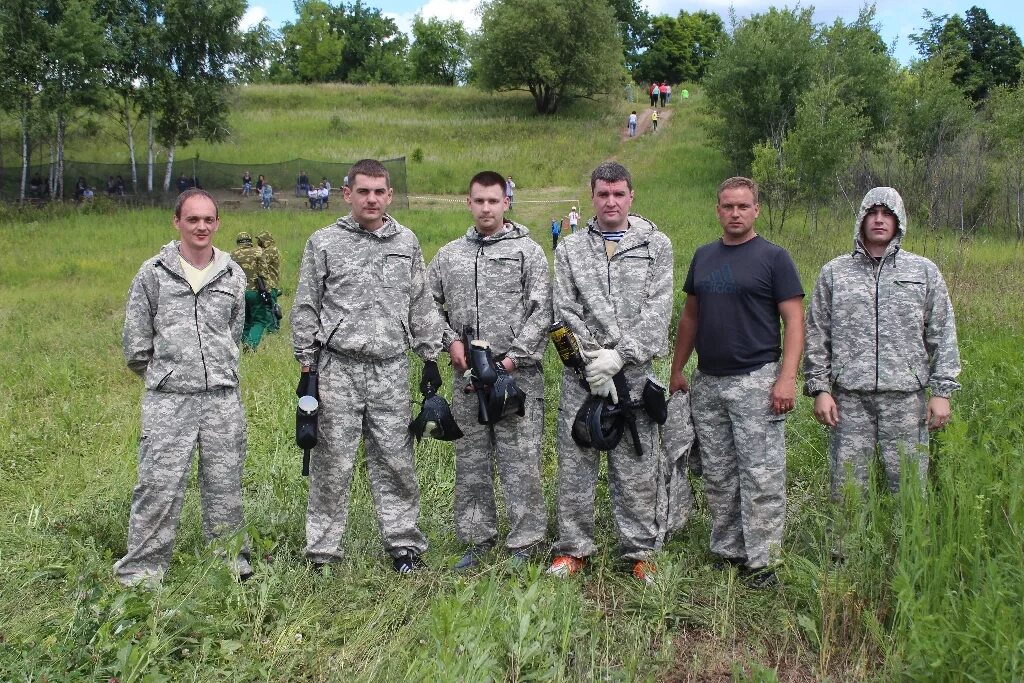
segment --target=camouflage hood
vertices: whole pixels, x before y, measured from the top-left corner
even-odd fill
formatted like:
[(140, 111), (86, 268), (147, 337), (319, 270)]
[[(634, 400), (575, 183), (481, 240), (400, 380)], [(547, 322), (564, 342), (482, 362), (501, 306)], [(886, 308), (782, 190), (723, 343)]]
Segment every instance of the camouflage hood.
[(387, 239), (396, 235), (400, 232), (401, 227), (387, 212), (383, 216), (383, 223), (382, 227), (375, 231), (366, 230), (358, 223), (351, 214), (339, 218), (336, 223), (337, 226), (353, 232), (370, 234), (381, 239)]
[(264, 247), (273, 246), (276, 244), (274, 238), (270, 232), (265, 231), (260, 233), (257, 237), (257, 242), (259, 246)]
[(495, 243), (504, 240), (525, 238), (529, 233), (529, 229), (523, 225), (506, 219), (502, 227), (490, 236), (484, 236), (477, 232), (474, 226), (469, 227), (465, 235), (465, 239), (475, 244), (481, 243), (488, 244)]
[(880, 205), (885, 206), (895, 213), (898, 221), (896, 234), (886, 250), (887, 255), (893, 251), (899, 249), (907, 228), (907, 215), (903, 201), (898, 191), (890, 187), (877, 187), (868, 191), (862, 201), (854, 225), (854, 252), (861, 251), (867, 253), (863, 243), (861, 229), (864, 218), (872, 207)]

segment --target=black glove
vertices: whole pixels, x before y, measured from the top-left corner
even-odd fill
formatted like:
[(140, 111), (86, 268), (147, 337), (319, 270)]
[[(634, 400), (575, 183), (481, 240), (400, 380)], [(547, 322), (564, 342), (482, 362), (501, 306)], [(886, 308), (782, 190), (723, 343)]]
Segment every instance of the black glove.
[(439, 390), (442, 385), (442, 380), (437, 361), (424, 361), (424, 366), (419, 387), (421, 394), (425, 395), (429, 392), (431, 388), (435, 391)]
[(300, 379), (296, 391), (296, 395), (300, 398), (309, 394), (309, 372), (302, 372), (300, 375)]

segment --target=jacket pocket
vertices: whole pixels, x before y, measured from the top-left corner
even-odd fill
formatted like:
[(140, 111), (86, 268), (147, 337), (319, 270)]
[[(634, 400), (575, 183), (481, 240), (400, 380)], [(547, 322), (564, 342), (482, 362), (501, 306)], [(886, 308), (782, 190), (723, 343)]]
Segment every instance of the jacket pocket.
[(383, 287), (390, 289), (398, 289), (408, 293), (411, 288), (412, 257), (408, 254), (394, 253), (387, 253), (384, 257), (382, 273)]
[(166, 372), (154, 387), (154, 390), (157, 391), (161, 390), (162, 388), (172, 375), (174, 371), (172, 368), (170, 371)]
[(486, 263), (487, 272), (486, 277), (487, 285), (494, 291), (519, 293), (523, 291), (523, 271), (521, 258), (517, 256), (488, 256)]

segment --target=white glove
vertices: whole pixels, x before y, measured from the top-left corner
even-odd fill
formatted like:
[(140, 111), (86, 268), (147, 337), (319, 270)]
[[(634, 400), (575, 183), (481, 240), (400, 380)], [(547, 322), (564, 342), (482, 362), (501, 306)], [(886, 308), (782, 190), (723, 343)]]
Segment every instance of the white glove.
[(591, 393), (593, 396), (609, 398), (613, 404), (618, 404), (619, 399), (617, 393), (614, 383), (610, 378), (600, 383), (590, 383)]
[(585, 370), (585, 378), (589, 384), (600, 384), (610, 379), (622, 368), (624, 363), (619, 353), (613, 349), (599, 349), (595, 351), (582, 350), (582, 355), (588, 360)]

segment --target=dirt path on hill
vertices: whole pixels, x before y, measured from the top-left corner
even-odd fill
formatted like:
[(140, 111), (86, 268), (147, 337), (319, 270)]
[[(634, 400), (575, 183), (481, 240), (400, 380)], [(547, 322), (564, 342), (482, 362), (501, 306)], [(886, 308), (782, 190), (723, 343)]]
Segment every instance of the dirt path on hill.
[[(652, 125), (651, 116), (654, 110), (651, 106), (637, 112), (638, 118), (637, 132), (635, 137), (638, 138), (648, 132), (652, 132)], [(670, 119), (673, 113), (673, 109), (667, 108), (659, 108), (659, 127), (664, 126)], [(634, 139), (629, 136), (628, 125), (623, 127), (623, 130), (620, 136), (620, 141), (625, 142)]]

